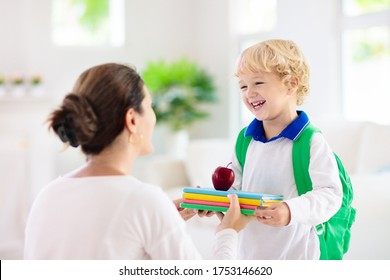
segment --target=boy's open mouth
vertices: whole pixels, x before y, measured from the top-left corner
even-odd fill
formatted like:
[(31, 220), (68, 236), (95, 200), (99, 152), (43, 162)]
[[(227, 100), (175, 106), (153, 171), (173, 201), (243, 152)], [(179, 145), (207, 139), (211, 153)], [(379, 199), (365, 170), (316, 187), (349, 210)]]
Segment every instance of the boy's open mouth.
[(260, 108), (264, 105), (266, 101), (264, 100), (260, 101), (251, 102), (251, 106), (252, 105), (254, 110), (256, 110)]

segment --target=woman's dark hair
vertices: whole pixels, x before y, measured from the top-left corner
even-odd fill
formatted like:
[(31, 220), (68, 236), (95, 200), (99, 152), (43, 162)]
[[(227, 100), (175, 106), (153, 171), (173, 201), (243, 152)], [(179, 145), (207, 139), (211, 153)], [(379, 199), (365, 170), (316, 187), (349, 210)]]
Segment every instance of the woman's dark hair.
[(125, 126), (125, 116), (128, 109), (132, 108), (139, 113), (142, 113), (142, 109), (141, 104), (145, 96), (143, 88), (144, 82), (134, 68), (124, 65), (112, 63), (108, 63), (93, 67), (83, 72), (79, 77), (72, 92), (66, 95), (60, 108), (52, 112), (48, 120), (50, 126), (64, 143), (68, 143), (74, 147), (81, 146), (82, 151), (86, 154), (98, 154), (106, 147), (118, 136)]

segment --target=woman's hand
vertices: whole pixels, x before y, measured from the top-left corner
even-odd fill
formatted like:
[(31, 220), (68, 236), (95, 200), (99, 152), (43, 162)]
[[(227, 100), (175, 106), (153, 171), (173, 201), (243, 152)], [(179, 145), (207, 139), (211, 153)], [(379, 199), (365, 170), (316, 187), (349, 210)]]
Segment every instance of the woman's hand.
[(184, 220), (186, 221), (190, 219), (197, 214), (198, 211), (195, 209), (184, 208), (180, 207), (180, 203), (184, 200), (181, 198), (173, 200), (173, 202), (176, 208), (183, 219)]
[(264, 224), (276, 227), (285, 226), (289, 224), (291, 217), (290, 210), (288, 206), (285, 202), (280, 202), (282, 203), (275, 203), (268, 207), (259, 207), (254, 213), (258, 221)]
[(217, 232), (227, 228), (231, 228), (237, 231), (238, 232), (242, 230), (249, 222), (255, 219), (255, 216), (251, 216), (245, 215), (241, 213), (240, 206), (237, 195), (235, 194), (229, 194), (228, 197), (230, 201), (230, 205), (228, 211), (224, 214), (220, 212), (216, 212), (216, 213), (218, 217), (221, 221), (217, 228)]
[(215, 215), (216, 212), (214, 211), (202, 210), (198, 210), (198, 216), (201, 217), (213, 217), (211, 216)]

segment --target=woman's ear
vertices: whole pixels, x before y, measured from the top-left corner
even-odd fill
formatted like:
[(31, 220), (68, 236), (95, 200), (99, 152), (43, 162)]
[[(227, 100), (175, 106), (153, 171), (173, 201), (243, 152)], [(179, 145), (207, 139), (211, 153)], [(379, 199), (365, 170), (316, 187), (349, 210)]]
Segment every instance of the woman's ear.
[(125, 126), (129, 131), (131, 133), (136, 133), (138, 121), (138, 115), (136, 111), (132, 108), (129, 108), (126, 114), (125, 121)]

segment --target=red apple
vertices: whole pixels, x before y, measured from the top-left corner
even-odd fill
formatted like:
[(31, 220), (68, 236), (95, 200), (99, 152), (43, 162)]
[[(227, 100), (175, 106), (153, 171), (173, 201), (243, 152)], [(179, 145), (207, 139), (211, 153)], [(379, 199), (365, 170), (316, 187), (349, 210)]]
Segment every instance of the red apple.
[(212, 175), (212, 181), (215, 189), (218, 190), (223, 191), (227, 191), (232, 185), (234, 183), (235, 177), (234, 171), (232, 169), (228, 168), (231, 163), (231, 161), (226, 167), (222, 167), (222, 166), (217, 167)]

